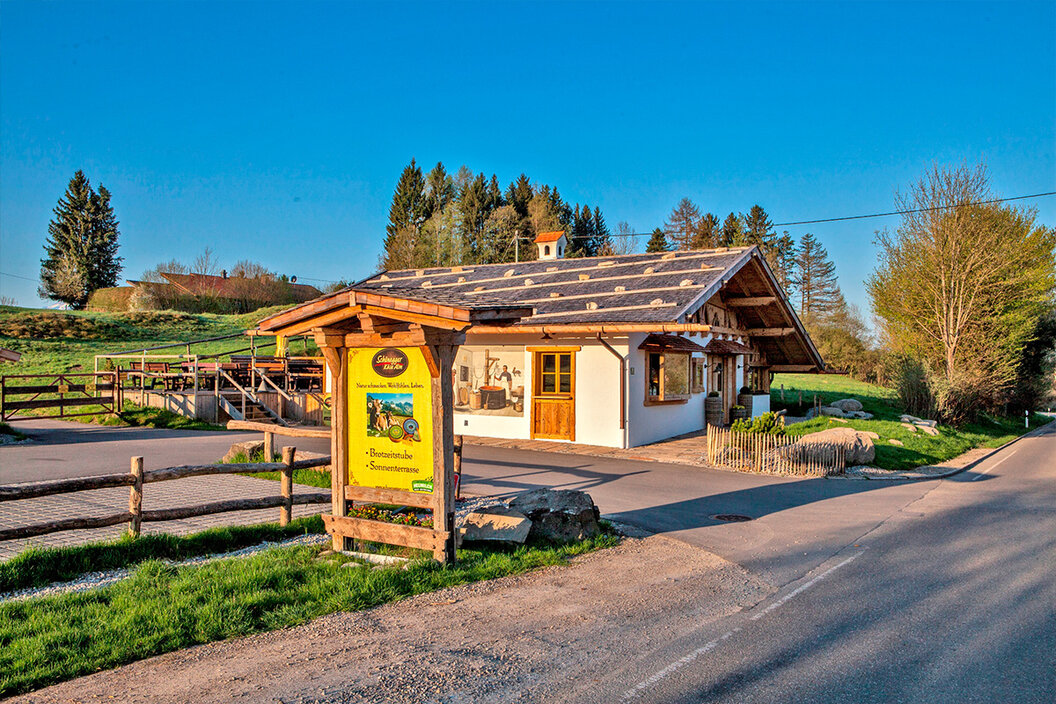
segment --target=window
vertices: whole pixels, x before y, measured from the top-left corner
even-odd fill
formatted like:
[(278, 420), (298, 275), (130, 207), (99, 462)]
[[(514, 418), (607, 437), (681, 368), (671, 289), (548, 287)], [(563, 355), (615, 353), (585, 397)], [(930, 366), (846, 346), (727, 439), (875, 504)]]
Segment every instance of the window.
[(688, 398), (690, 391), (690, 355), (684, 352), (649, 352), (647, 364), (648, 373), (647, 402), (656, 402), (684, 401)]
[(572, 352), (538, 352), (537, 364), (536, 395), (567, 395), (572, 393)]
[(705, 391), (705, 377), (706, 363), (704, 358), (691, 358), (691, 379), (692, 377), (691, 390), (692, 393), (701, 393)]
[(549, 245), (545, 245), (544, 248), (544, 255), (549, 255), (550, 253), (550, 247)]

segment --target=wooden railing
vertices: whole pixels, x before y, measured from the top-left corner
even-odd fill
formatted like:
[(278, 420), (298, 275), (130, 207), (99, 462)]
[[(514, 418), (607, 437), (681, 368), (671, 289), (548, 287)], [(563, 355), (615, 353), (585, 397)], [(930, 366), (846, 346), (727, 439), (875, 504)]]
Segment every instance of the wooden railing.
[(812, 441), (805, 437), (781, 436), (757, 433), (746, 433), (708, 426), (706, 459), (709, 465), (762, 473), (813, 476), (828, 476), (842, 473), (845, 468), (845, 447), (838, 443), (824, 443)]
[[(128, 523), (131, 536), (138, 536), (142, 522), (168, 521), (226, 512), (279, 507), (279, 525), (287, 525), (292, 518), (292, 506), (331, 503), (330, 493), (292, 494), (293, 470), (330, 465), (330, 457), (295, 461), (295, 447), (284, 447), (282, 462), (241, 463), (180, 466), (144, 471), (142, 457), (131, 457), (131, 468), (128, 474), (113, 474), (0, 486), (0, 502), (27, 499), (113, 487), (130, 486), (128, 510), (108, 515), (65, 519), (0, 530), (0, 541), (34, 537), (61, 531), (104, 527)], [(276, 471), (281, 473), (280, 496), (227, 500), (167, 509), (142, 510), (144, 485), (155, 482), (218, 474), (253, 473)]]

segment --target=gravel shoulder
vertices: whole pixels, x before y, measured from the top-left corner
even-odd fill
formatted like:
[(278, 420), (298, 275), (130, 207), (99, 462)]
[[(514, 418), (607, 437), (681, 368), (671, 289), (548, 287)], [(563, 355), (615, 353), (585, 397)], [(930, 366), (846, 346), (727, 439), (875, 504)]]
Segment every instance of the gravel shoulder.
[(295, 628), (175, 652), (61, 684), (12, 700), (22, 702), (83, 702), (109, 700), (132, 702), (314, 702), (503, 702), (589, 699), (590, 683), (685, 632), (753, 605), (773, 592), (772, 587), (740, 567), (710, 553), (661, 536), (625, 539), (619, 546), (576, 558), (570, 565), (434, 592), (366, 611), (334, 614)]

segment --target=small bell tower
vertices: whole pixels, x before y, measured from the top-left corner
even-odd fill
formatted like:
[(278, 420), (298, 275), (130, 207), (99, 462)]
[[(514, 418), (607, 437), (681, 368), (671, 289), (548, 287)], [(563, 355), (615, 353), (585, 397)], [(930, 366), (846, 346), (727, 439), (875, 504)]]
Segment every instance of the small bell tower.
[(564, 231), (558, 231), (544, 232), (539, 234), (534, 241), (538, 248), (538, 260), (550, 260), (563, 258), (565, 250), (567, 246), (567, 238)]

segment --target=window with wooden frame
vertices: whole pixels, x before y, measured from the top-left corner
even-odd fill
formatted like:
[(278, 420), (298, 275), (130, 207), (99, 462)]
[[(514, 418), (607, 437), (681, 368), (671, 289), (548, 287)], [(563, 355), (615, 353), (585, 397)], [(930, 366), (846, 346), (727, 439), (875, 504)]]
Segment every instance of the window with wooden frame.
[(706, 366), (706, 362), (704, 358), (691, 358), (690, 362), (691, 374), (691, 393), (703, 393), (706, 389), (706, 380), (705, 376)]
[(668, 351), (670, 352), (649, 352), (647, 356), (647, 386), (646, 403), (685, 402), (690, 394), (690, 355), (685, 352)]
[(550, 352), (536, 352), (536, 361), (535, 396), (569, 395), (573, 393), (573, 383), (574, 365), (572, 352), (560, 351)]

